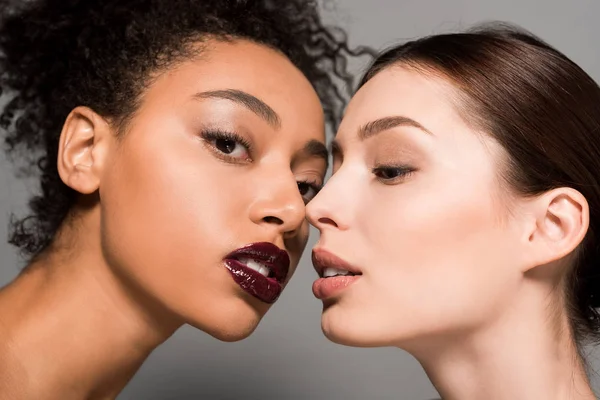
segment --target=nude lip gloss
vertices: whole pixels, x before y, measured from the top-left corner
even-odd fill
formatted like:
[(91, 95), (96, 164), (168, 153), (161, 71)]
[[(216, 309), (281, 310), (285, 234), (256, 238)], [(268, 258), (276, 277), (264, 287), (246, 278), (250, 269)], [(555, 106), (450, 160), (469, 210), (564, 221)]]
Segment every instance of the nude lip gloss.
[[(331, 298), (337, 295), (360, 278), (362, 274), (357, 268), (343, 260), (337, 256), (323, 249), (314, 249), (312, 255), (313, 266), (319, 275), (319, 277), (313, 284), (312, 288), (314, 296), (321, 300)], [(336, 269), (338, 273), (344, 273), (347, 275), (339, 275), (327, 277), (323, 275), (328, 268), (332, 268)]]
[(224, 262), (234, 281), (245, 291), (254, 297), (268, 304), (272, 304), (279, 298), (288, 275), (290, 266), (290, 260), (287, 252), (283, 250), (271, 243), (264, 242), (260, 242), (245, 246), (233, 251), (225, 257)]

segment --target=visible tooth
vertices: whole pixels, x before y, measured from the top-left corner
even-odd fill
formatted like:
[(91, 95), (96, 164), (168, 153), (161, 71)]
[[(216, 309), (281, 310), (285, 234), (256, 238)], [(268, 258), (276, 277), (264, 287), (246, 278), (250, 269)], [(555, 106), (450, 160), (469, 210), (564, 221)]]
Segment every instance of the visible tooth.
[(329, 267), (323, 271), (323, 276), (324, 278), (331, 277), (338, 275), (344, 275), (342, 276), (348, 275), (351, 273), (347, 270), (343, 270)]
[(254, 270), (258, 272), (260, 272), (260, 269), (261, 265), (253, 260), (245, 258), (240, 258), (239, 261), (244, 264), (249, 268)]
[(244, 258), (240, 258), (239, 261), (244, 264), (249, 268), (254, 270), (258, 272), (262, 275), (266, 277), (268, 277), (270, 273), (270, 269), (263, 264), (256, 261), (256, 260)]

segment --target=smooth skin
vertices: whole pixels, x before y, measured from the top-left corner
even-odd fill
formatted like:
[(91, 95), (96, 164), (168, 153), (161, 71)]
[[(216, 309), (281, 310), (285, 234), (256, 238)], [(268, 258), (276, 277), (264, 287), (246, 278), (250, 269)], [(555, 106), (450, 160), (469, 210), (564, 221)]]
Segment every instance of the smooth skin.
[[(271, 306), (243, 292), (223, 265), (223, 258), (233, 250), (254, 242), (271, 242), (290, 253), (291, 276), (306, 244), (309, 230), (304, 207), (322, 184), (327, 166), (323, 112), (317, 94), (302, 73), (283, 54), (264, 46), (241, 40), (223, 41), (203, 41), (199, 57), (172, 66), (152, 80), (125, 132), (118, 132), (112, 124), (87, 107), (76, 107), (67, 118), (61, 135), (58, 168), (62, 181), (83, 195), (72, 216), (64, 225), (49, 253), (43, 256), (0, 292), (0, 392), (12, 399), (102, 399), (115, 397), (154, 348), (160, 344), (186, 322), (223, 341), (235, 341), (249, 336)], [(214, 139), (214, 132), (237, 134), (243, 141)]]
[(334, 297), (325, 299), (321, 325), (326, 336), (334, 342), (357, 347), (397, 346), (416, 356), (444, 400), (554, 399), (589, 400), (594, 399), (571, 335), (561, 288), (568, 264), (588, 230), (589, 210), (585, 197), (571, 188), (559, 188), (535, 197), (523, 198), (512, 191), (504, 179), (506, 155), (502, 147), (484, 132), (477, 132), (467, 123), (457, 103), (458, 91), (444, 78), (395, 65), (377, 74), (360, 89), (350, 104), (333, 145), (333, 175), (324, 188), (307, 206), (308, 220), (322, 232), (314, 251), (332, 253), (358, 269), (363, 275)]

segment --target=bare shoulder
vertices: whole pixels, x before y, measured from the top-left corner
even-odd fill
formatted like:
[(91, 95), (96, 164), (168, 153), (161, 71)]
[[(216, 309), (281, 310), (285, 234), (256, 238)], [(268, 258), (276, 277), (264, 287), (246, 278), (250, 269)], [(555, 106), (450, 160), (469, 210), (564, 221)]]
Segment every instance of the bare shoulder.
[(9, 324), (7, 323), (13, 310), (9, 301), (7, 294), (9, 287), (5, 286), (0, 291), (0, 375), (3, 379), (0, 379), (0, 398), (21, 399), (27, 399), (29, 398), (26, 392), (27, 384), (27, 376), (26, 371), (15, 347)]
[(28, 399), (27, 390), (27, 376), (24, 367), (10, 345), (10, 339), (4, 333), (0, 331), (0, 375), (3, 379), (0, 379), (0, 398), (21, 399)]

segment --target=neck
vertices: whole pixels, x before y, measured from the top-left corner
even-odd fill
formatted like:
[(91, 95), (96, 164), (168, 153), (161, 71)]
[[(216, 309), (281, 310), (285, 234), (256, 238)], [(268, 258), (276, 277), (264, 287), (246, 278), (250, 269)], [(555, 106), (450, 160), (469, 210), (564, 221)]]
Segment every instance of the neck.
[(57, 251), (46, 256), (27, 267), (16, 280), (0, 291), (0, 361), (0, 371), (8, 371), (10, 378), (0, 385), (0, 393), (22, 393), (26, 398), (68, 399), (107, 399), (116, 397), (152, 351), (174, 333), (181, 323), (152, 301), (135, 292), (114, 275), (102, 256), (98, 239), (84, 243), (77, 243), (70, 248), (78, 248), (77, 254)]
[(518, 399), (523, 400), (592, 400), (596, 398), (591, 389), (582, 363), (572, 337), (567, 317), (556, 317), (550, 323), (548, 317), (549, 307), (541, 300), (537, 306), (527, 307), (526, 301), (514, 307), (484, 328), (473, 332), (463, 332), (450, 339), (434, 340), (410, 350), (421, 363), (429, 377), (444, 400), (473, 400), (477, 399), (498, 400)]

